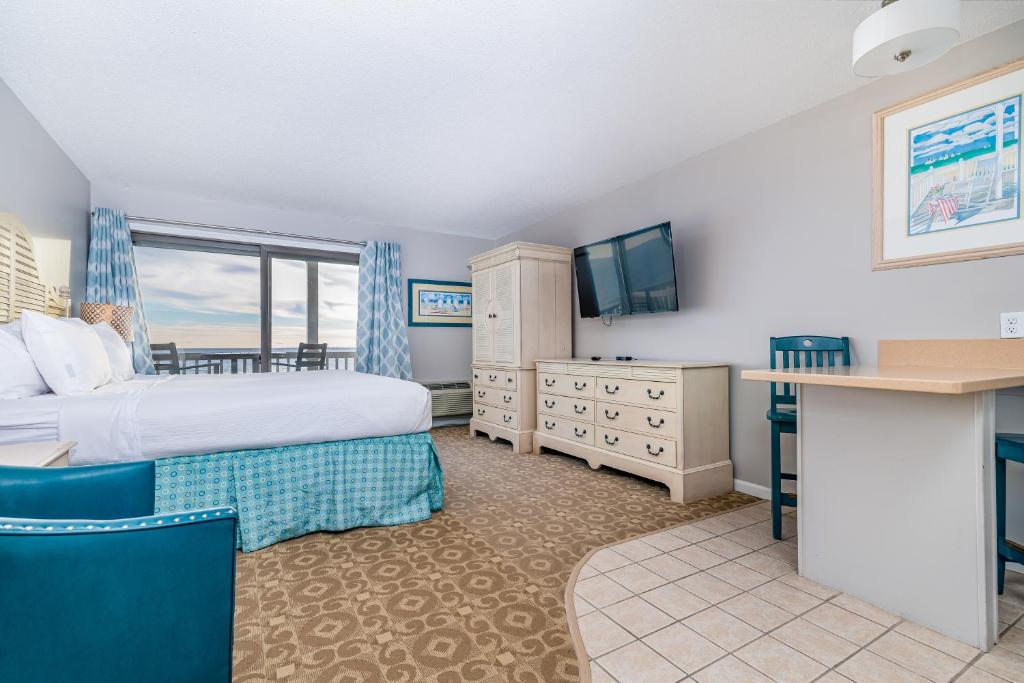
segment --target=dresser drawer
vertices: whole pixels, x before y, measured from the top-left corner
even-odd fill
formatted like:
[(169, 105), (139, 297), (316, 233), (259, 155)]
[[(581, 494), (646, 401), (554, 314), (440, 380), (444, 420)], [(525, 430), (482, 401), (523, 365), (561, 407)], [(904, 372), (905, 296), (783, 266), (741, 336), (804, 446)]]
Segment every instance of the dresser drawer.
[(503, 409), (475, 402), (474, 405), (474, 415), (477, 419), (494, 424), (512, 429), (518, 429), (519, 423), (519, 417), (517, 412)]
[(474, 401), (480, 403), (502, 408), (511, 411), (519, 411), (519, 394), (515, 391), (506, 391), (496, 387), (478, 385), (473, 388), (473, 397)]
[(598, 382), (596, 398), (600, 400), (646, 405), (653, 408), (668, 409), (674, 409), (677, 404), (677, 384), (673, 383), (641, 380), (600, 378)]
[(595, 444), (600, 448), (633, 457), (673, 467), (677, 465), (677, 448), (674, 440), (633, 433), (609, 428), (599, 425), (596, 429), (596, 435)]
[(596, 407), (596, 423), (613, 428), (641, 432), (672, 439), (678, 434), (678, 416), (676, 412), (652, 409), (647, 407), (598, 401)]
[(473, 381), (474, 385), (488, 386), (499, 388), (505, 388), (508, 383), (507, 381), (509, 373), (503, 370), (499, 370), (492, 368), (473, 368)]
[(593, 400), (553, 395), (544, 395), (539, 397), (537, 409), (539, 413), (567, 417), (579, 421), (592, 422), (594, 418), (595, 403)]
[(589, 445), (594, 445), (594, 432), (595, 428), (593, 424), (578, 421), (557, 416), (540, 414), (538, 420), (537, 431), (564, 439)]
[(549, 373), (538, 373), (538, 391), (542, 393), (587, 398), (594, 398), (595, 376), (585, 376)]

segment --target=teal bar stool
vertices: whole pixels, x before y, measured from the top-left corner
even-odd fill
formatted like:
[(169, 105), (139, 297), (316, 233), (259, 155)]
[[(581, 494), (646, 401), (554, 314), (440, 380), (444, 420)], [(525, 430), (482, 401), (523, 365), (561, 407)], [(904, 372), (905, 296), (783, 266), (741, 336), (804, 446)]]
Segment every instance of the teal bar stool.
[[(782, 492), (782, 480), (796, 480), (798, 475), (781, 471), (781, 434), (797, 434), (796, 390), (795, 384), (772, 382), (770, 386), (771, 402), (767, 417), (771, 424), (771, 477), (772, 533), (776, 540), (782, 540), (782, 505), (797, 506), (797, 494)], [(770, 369), (775, 369), (835, 367), (838, 361), (842, 366), (850, 366), (849, 337), (789, 336), (790, 337), (770, 337)]]
[(996, 488), (996, 511), (998, 574), (998, 594), (1004, 593), (1005, 571), (1006, 562), (1024, 563), (1024, 547), (1006, 538), (1006, 461), (1024, 463), (1024, 434), (997, 434), (996, 439), (995, 466)]

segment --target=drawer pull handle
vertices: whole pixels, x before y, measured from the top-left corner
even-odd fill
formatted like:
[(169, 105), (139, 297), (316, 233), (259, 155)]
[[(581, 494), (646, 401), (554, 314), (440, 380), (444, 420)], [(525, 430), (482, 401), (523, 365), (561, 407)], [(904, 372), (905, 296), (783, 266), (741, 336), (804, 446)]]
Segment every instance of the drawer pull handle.
[(548, 401), (550, 400), (545, 399), (544, 402), (545, 406), (549, 409), (554, 407), (556, 402), (553, 400)]
[(579, 428), (574, 428), (574, 431), (577, 438), (581, 438), (587, 434), (587, 430), (583, 429), (581, 432)]
[(496, 375), (490, 374), (492, 375), (488, 375), (488, 377), (489, 381), (493, 382), (497, 380), (497, 375)]
[(507, 415), (503, 415), (503, 420), (505, 423), (509, 423), (512, 421), (512, 417)]
[(556, 423), (545, 420), (544, 424), (547, 429), (550, 430), (554, 428)]
[(611, 394), (616, 394), (619, 390), (620, 388), (617, 384), (614, 388), (614, 389), (609, 387), (609, 385), (605, 384), (604, 387), (606, 393)]
[(478, 398), (484, 398), (486, 395), (486, 391), (478, 390), (477, 393)]
[(513, 382), (513, 378), (512, 377), (508, 377), (507, 379), (507, 383), (511, 383)]
[(604, 437), (606, 444), (611, 445), (615, 445), (619, 441), (619, 437), (616, 436), (613, 440), (609, 438), (607, 434), (605, 434)]
[(605, 415), (607, 419), (611, 420), (615, 420), (620, 415), (619, 411), (615, 411), (614, 415), (609, 413), (608, 409), (605, 409)]
[(545, 381), (545, 386), (549, 387), (553, 387), (555, 385), (556, 381), (557, 380), (545, 378), (544, 383)]
[(512, 397), (508, 395), (504, 395), (506, 396), (503, 396), (503, 402), (507, 404), (512, 402)]
[(575, 389), (578, 391), (582, 391), (582, 390), (586, 389), (587, 385), (586, 381), (582, 383), (578, 382), (574, 382)]
[(475, 379), (479, 379), (479, 374), (475, 373), (474, 372), (473, 378)]
[(653, 451), (651, 448), (651, 444), (646, 444), (646, 448), (648, 453), (653, 456), (658, 456), (664, 452), (664, 447), (658, 447), (657, 451)]
[(582, 407), (579, 406), (574, 404), (574, 411), (578, 414), (584, 414), (586, 411), (586, 406), (582, 406)]
[(664, 418), (660, 418), (657, 424), (654, 423), (650, 415), (646, 417), (647, 421), (649, 425), (653, 428), (661, 428), (665, 422)]
[(650, 388), (646, 390), (649, 398), (653, 400), (658, 400), (665, 395), (664, 390), (659, 390), (657, 395), (655, 396)]
[(483, 416), (486, 412), (486, 410), (484, 409), (477, 409), (477, 414), (481, 416)]

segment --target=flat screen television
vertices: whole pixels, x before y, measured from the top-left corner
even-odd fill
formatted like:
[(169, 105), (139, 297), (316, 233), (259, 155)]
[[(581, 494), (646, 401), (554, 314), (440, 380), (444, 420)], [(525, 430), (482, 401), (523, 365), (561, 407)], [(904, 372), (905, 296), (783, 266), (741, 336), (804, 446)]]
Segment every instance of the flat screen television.
[(667, 222), (574, 249), (574, 256), (580, 313), (584, 318), (678, 311), (678, 305), (671, 225)]

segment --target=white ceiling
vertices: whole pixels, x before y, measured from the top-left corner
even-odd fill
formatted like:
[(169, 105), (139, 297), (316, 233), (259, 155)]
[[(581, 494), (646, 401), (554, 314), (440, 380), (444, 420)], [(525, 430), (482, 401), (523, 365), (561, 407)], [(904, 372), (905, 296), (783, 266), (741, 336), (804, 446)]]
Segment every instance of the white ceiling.
[[(740, 0), (339, 1), (69, 0), (42, 2), (0, 0), (0, 78), (4, 79), (90, 179), (268, 205), (332, 212), (352, 218), (437, 231), (497, 237), (865, 84), (849, 68), (850, 38), (857, 23), (879, 5), (876, 1)], [(964, 40), (1024, 18), (1024, 1), (977, 1), (963, 3)]]

